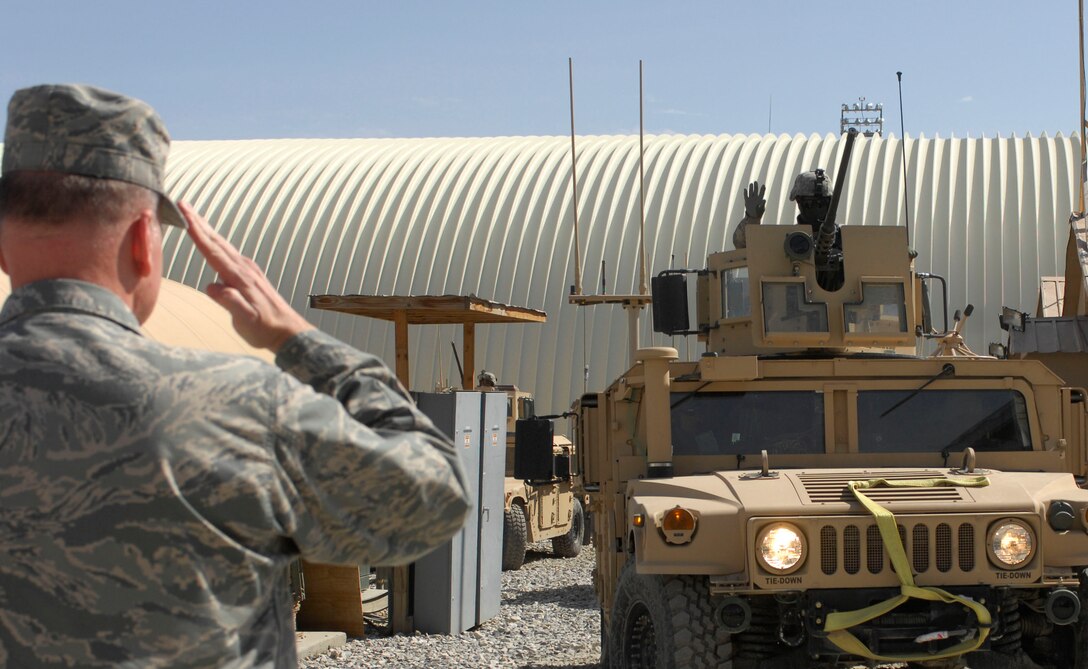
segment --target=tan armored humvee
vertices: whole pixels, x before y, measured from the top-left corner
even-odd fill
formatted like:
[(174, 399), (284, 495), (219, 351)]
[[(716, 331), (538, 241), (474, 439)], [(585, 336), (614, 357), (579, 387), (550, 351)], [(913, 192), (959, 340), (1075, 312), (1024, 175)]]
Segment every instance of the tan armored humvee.
[(502, 570), (517, 570), (523, 565), (528, 544), (551, 539), (553, 552), (559, 557), (572, 558), (580, 554), (588, 530), (583, 501), (576, 493), (578, 487), (573, 445), (569, 439), (560, 435), (553, 435), (551, 446), (551, 466), (546, 474), (535, 478), (522, 479), (515, 476), (515, 463), (514, 450), (516, 421), (534, 416), (533, 396), (510, 385), (498, 385), (495, 389), (508, 393), (507, 457), (504, 484), (504, 522)]
[[(597, 554), (595, 585), (601, 609), (604, 667), (771, 667), (902, 662), (930, 666), (1085, 666), (1088, 661), (1088, 492), (1077, 484), (1087, 474), (1085, 390), (1071, 387), (1039, 361), (999, 359), (972, 354), (959, 337), (965, 318), (936, 330), (930, 321), (927, 292), (933, 278), (915, 273), (905, 228), (843, 226), (833, 249), (828, 228), (752, 225), (747, 228), (747, 248), (711, 255), (696, 279), (697, 332), (707, 351), (696, 361), (679, 361), (675, 348), (641, 348), (632, 367), (603, 390), (576, 400), (575, 443), (594, 519)], [(684, 274), (670, 270), (654, 280), (655, 329), (670, 334), (689, 332)], [(939, 355), (919, 355), (919, 338), (935, 339)]]

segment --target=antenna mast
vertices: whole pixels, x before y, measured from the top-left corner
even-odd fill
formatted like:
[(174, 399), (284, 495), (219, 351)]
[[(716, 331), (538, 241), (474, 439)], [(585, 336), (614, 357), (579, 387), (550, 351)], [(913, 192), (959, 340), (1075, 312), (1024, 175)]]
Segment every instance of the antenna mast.
[(571, 134), (572, 180), (572, 205), (574, 225), (574, 248), (575, 252), (574, 283), (571, 294), (580, 295), (582, 291), (581, 280), (581, 266), (578, 218), (578, 205), (575, 148), (574, 102), (573, 97), (573, 62), (570, 56), (568, 60), (569, 70), (569, 90)]
[(1080, 61), (1079, 65), (1080, 75), (1080, 118), (1079, 122), (1080, 136), (1081, 163), (1078, 168), (1079, 213), (1085, 213), (1085, 200), (1084, 195), (1086, 175), (1085, 170), (1086, 161), (1085, 154), (1086, 147), (1085, 130), (1088, 120), (1085, 113), (1086, 103), (1084, 51), (1084, 5), (1083, 0), (1079, 0), (1079, 51)]
[(901, 129), (902, 157), (904, 197), (904, 206), (908, 249), (910, 244), (910, 229), (909, 208), (908, 204), (909, 198), (909, 190), (907, 184), (907, 162), (906, 153), (907, 147), (904, 127), (902, 93), (902, 72), (898, 70), (897, 75), (899, 90), (899, 98)]
[[(583, 295), (579, 289), (573, 289), (568, 298), (569, 303), (581, 306), (608, 304), (620, 304), (627, 311), (628, 321), (629, 365), (635, 365), (635, 354), (639, 347), (639, 337), (638, 324), (640, 312), (653, 301), (647, 290), (645, 253), (644, 246), (644, 175), (642, 158), (643, 140), (642, 83), (642, 60), (639, 64), (639, 80), (640, 130), (639, 140), (640, 222), (639, 251), (640, 285), (638, 294), (605, 294), (605, 264), (602, 258), (602, 292), (598, 295)], [(573, 119), (572, 121), (572, 148), (573, 146)], [(573, 118), (573, 92), (572, 95), (572, 120)]]
[(639, 295), (647, 295), (645, 251), (644, 246), (645, 211), (644, 194), (643, 143), (643, 62), (640, 58), (639, 65), (639, 101), (640, 123), (639, 145), (640, 149), (639, 160), (640, 210), (639, 263), (640, 274)]

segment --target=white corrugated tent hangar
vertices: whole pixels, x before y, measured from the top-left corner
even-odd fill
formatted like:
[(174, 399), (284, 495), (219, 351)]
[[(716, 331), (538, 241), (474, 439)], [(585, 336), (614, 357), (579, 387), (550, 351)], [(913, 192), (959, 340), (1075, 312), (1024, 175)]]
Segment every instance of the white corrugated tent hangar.
[[(509, 137), (505, 138), (196, 141), (175, 141), (168, 166), (167, 189), (205, 214), (228, 239), (264, 267), (281, 294), (323, 330), (394, 363), (394, 333), (390, 323), (308, 308), (310, 294), (422, 295), (473, 294), (492, 301), (547, 311), (548, 321), (541, 325), (485, 325), (476, 331), (476, 366), (537, 395), (539, 412), (560, 412), (586, 389), (599, 390), (627, 367), (627, 318), (620, 306), (575, 307), (566, 302), (575, 272), (570, 137)], [(902, 149), (906, 147), (910, 244), (918, 250), (917, 268), (948, 278), (951, 310), (974, 304), (965, 337), (976, 352), (1003, 338), (997, 320), (1002, 305), (1033, 311), (1041, 276), (1061, 274), (1069, 215), (1076, 207), (1076, 173), (1080, 161), (1077, 136), (946, 139), (857, 138), (838, 219), (841, 224), (905, 225)], [(796, 173), (820, 167), (836, 178), (841, 141), (837, 135), (650, 135), (644, 141), (646, 255), (650, 275), (671, 267), (703, 268), (706, 254), (729, 248), (732, 229), (743, 214), (742, 189), (753, 179), (768, 184), (765, 224), (792, 224), (797, 209), (786, 197)], [(625, 293), (638, 292), (639, 209), (639, 136), (577, 136), (578, 216), (584, 293)], [(410, 332), (412, 389), (431, 390), (439, 380), (458, 379), (450, 342), (460, 346), (459, 326), (413, 327)], [(215, 277), (182, 233), (171, 229), (164, 244), (167, 277), (198, 288)], [(673, 345), (689, 359), (704, 350), (693, 338), (668, 338), (651, 333), (649, 311), (642, 316), (641, 345)]]
[[(547, 311), (544, 325), (486, 326), (476, 331), (477, 365), (537, 395), (540, 411), (559, 412), (584, 391), (600, 389), (627, 365), (627, 322), (620, 306), (576, 307), (566, 303), (574, 273), (570, 137), (512, 137), (504, 138), (175, 142), (168, 170), (169, 192), (194, 204), (236, 245), (256, 259), (291, 303), (325, 331), (393, 362), (393, 328), (389, 323), (307, 308), (311, 294), (474, 294), (485, 299)], [(920, 252), (916, 267), (948, 278), (951, 309), (976, 306), (966, 331), (969, 344), (980, 352), (1002, 336), (996, 319), (1003, 305), (1032, 310), (1041, 275), (1060, 274), (1069, 214), (1074, 208), (1079, 139), (1053, 138), (906, 139), (911, 244)], [(822, 166), (835, 178), (841, 142), (838, 136), (735, 135), (691, 136), (645, 136), (645, 244), (650, 274), (672, 267), (704, 267), (707, 253), (728, 248), (732, 228), (742, 216), (742, 188), (754, 178), (768, 185), (765, 223), (791, 224), (797, 212), (786, 196), (795, 174)], [(607, 293), (638, 292), (639, 142), (638, 135), (577, 137), (578, 212), (584, 293), (601, 293), (602, 273)], [(855, 145), (838, 219), (843, 224), (904, 225), (903, 141), (860, 137)], [(457, 379), (450, 342), (461, 343), (457, 326), (413, 327), (410, 336), (413, 388), (427, 391), (441, 379)], [(166, 242), (167, 276), (192, 286), (203, 285), (214, 277), (190, 244), (173, 231)], [(649, 313), (644, 314), (640, 339), (643, 345), (676, 345), (684, 357), (696, 357), (703, 348), (693, 339), (651, 335)]]

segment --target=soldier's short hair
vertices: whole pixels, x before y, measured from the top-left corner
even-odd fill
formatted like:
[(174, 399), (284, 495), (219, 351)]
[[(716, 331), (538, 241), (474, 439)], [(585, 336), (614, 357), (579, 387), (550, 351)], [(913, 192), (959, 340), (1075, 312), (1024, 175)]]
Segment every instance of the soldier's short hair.
[(54, 226), (71, 221), (80, 221), (105, 224), (137, 213), (141, 209), (157, 207), (159, 195), (148, 189), (128, 182), (47, 171), (19, 171), (5, 174), (0, 179), (0, 224), (10, 217), (29, 224)]

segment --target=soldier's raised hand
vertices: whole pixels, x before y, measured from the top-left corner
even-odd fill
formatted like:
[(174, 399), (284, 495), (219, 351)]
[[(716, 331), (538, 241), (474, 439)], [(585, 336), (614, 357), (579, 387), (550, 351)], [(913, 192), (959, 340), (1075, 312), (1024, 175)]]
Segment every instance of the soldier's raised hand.
[(204, 217), (199, 214), (188, 203), (178, 202), (179, 208), (189, 223), (188, 234), (213, 270), (218, 273), (218, 280), (206, 287), (207, 294), (230, 313), (235, 330), (250, 345), (275, 352), (289, 339), (300, 332), (315, 328), (282, 297), (253, 260), (243, 255), (213, 229)]
[(766, 190), (766, 185), (761, 185), (756, 181), (752, 181), (742, 193), (745, 205), (745, 216), (750, 219), (760, 220), (765, 212), (766, 206), (765, 194)]

